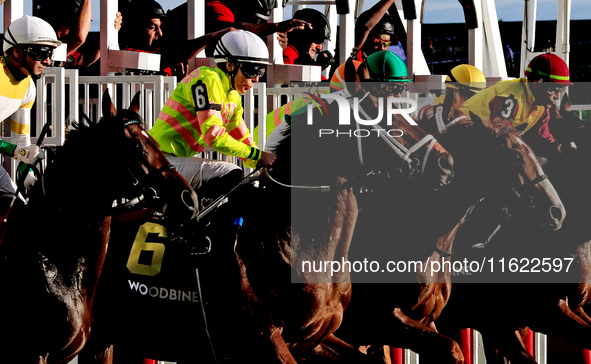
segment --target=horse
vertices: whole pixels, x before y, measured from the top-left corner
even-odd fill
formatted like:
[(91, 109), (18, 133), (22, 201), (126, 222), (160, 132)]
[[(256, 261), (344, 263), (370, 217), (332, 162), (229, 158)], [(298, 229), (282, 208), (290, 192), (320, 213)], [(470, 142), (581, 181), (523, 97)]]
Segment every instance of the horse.
[[(487, 285), (484, 291), (474, 286), (466, 286), (458, 292), (459, 300), (452, 305), (465, 314), (463, 324), (477, 328), (483, 335), (488, 362), (494, 363), (508, 361), (519, 363), (535, 363), (534, 359), (528, 352), (523, 344), (524, 334), (513, 329), (517, 327), (523, 328), (528, 327), (537, 332), (541, 332), (579, 346), (590, 349), (591, 345), (588, 339), (591, 320), (585, 310), (589, 303), (591, 290), (590, 285), (589, 255), (591, 232), (588, 227), (589, 216), (586, 211), (590, 197), (586, 183), (587, 171), (585, 167), (590, 156), (588, 143), (589, 129), (574, 114), (570, 113), (568, 97), (563, 96), (560, 109), (552, 110), (550, 124), (552, 132), (557, 139), (556, 144), (574, 144), (575, 150), (567, 149), (565, 153), (550, 158), (544, 168), (552, 180), (569, 214), (560, 230), (535, 239), (535, 250), (529, 252), (530, 257), (544, 259), (573, 258), (569, 273), (565, 272), (567, 265), (557, 274), (547, 277), (538, 284)], [(490, 314), (485, 316), (478, 314), (460, 302), (472, 295), (479, 295), (485, 298), (486, 305), (478, 309), (490, 310)], [(524, 243), (523, 235), (516, 235), (521, 228), (517, 226), (511, 230), (512, 235), (500, 237), (508, 240), (508, 244)], [(524, 302), (524, 305), (512, 305), (506, 308), (499, 304), (502, 297), (511, 296), (517, 302)]]
[[(31, 192), (28, 205), (16, 204), (6, 219), (2, 244), (0, 248), (0, 289), (5, 293), (1, 305), (0, 361), (28, 363), (65, 363), (74, 358), (87, 342), (91, 328), (91, 318), (97, 287), (108, 246), (112, 215), (135, 209), (141, 200), (156, 208), (152, 201), (159, 200), (157, 205), (168, 216), (179, 221), (190, 219), (196, 214), (196, 195), (188, 183), (171, 167), (154, 142), (144, 131), (138, 114), (139, 93), (134, 99), (129, 110), (117, 111), (112, 104), (108, 92), (104, 93), (102, 106), (105, 118), (96, 125), (84, 126), (70, 132), (63, 146), (57, 148), (55, 160), (50, 163)], [(114, 207), (114, 201), (129, 200)]]
[[(560, 227), (565, 215), (563, 206), (555, 190), (543, 173), (533, 153), (520, 136), (499, 119), (483, 120), (472, 114), (445, 129), (437, 138), (454, 156), (454, 181), (440, 198), (416, 199), (413, 204), (405, 203), (404, 196), (399, 196), (392, 206), (399, 203), (406, 207), (393, 209), (386, 214), (381, 211), (369, 215), (365, 234), (359, 237), (365, 242), (360, 254), (371, 261), (367, 246), (373, 247), (373, 257), (377, 260), (394, 259), (398, 262), (414, 262), (426, 269), (414, 269), (413, 274), (381, 277), (375, 273), (358, 277), (364, 282), (353, 282), (354, 295), (343, 324), (336, 334), (350, 344), (379, 346), (383, 345), (410, 348), (426, 357), (436, 356), (438, 361), (462, 363), (464, 359), (458, 344), (449, 337), (438, 332), (434, 323), (451, 297), (452, 270), (438, 269), (451, 260), (454, 240), (466, 221), (472, 204), (483, 197), (497, 202), (505, 194), (516, 195), (511, 191), (519, 191), (527, 206), (531, 205), (542, 210), (539, 216), (542, 228), (555, 229)], [(367, 284), (369, 278), (373, 282), (405, 282), (389, 285)], [(419, 125), (428, 130), (437, 130), (423, 125), (424, 122), (433, 122), (434, 113)], [(359, 247), (354, 237), (352, 249)], [(407, 206), (417, 206), (415, 211)], [(360, 232), (360, 222), (355, 234)], [(462, 274), (470, 273), (462, 270)]]
[[(231, 195), (210, 220), (208, 229), (212, 244), (211, 253), (198, 257), (198, 262), (162, 259), (161, 277), (165, 274), (165, 265), (193, 279), (193, 286), (185, 290), (197, 293), (195, 302), (170, 300), (171, 286), (156, 277), (144, 280), (139, 275), (128, 275), (122, 285), (110, 280), (104, 280), (99, 291), (103, 297), (129, 297), (130, 284), (133, 297), (118, 300), (116, 306), (105, 300), (103, 308), (96, 313), (93, 343), (94, 356), (113, 344), (117, 355), (139, 355), (160, 360), (187, 362), (198, 354), (203, 361), (220, 361), (254, 357), (263, 362), (291, 363), (310, 353), (316, 358), (331, 357), (335, 351), (345, 351), (355, 359), (364, 360), (364, 355), (334, 336), (351, 296), (349, 273), (318, 272), (308, 268), (325, 262), (346, 260), (359, 209), (358, 196), (383, 188), (391, 190), (412, 188), (418, 182), (426, 189), (437, 189), (448, 183), (453, 174), (451, 156), (430, 137), (417, 131), (402, 118), (395, 125), (403, 133), (383, 144), (381, 133), (369, 133), (359, 148), (358, 138), (352, 136), (357, 126), (338, 124), (339, 110), (336, 102), (321, 109), (313, 109), (313, 126), (304, 121), (307, 113), (290, 115), (291, 124), (275, 129), (281, 136), (271, 150), (278, 156), (275, 164), (259, 178), (260, 187), (246, 190), (259, 204), (236, 203)], [(329, 127), (347, 137), (328, 136), (320, 133)], [(121, 328), (120, 321), (134, 328), (133, 334)], [(114, 266), (123, 267), (126, 256), (112, 259), (119, 261)], [(157, 288), (166, 289), (167, 294), (159, 295)], [(140, 287), (143, 283), (147, 290), (142, 296)], [(123, 272), (119, 269), (112, 277), (120, 277)], [(125, 288), (128, 292), (115, 290), (115, 286)], [(366, 112), (375, 106), (364, 104)], [(233, 225), (238, 217), (244, 224)], [(374, 163), (373, 158), (381, 158), (381, 163)], [(389, 151), (385, 156), (382, 151), (385, 146)], [(187, 327), (194, 329), (187, 334)]]

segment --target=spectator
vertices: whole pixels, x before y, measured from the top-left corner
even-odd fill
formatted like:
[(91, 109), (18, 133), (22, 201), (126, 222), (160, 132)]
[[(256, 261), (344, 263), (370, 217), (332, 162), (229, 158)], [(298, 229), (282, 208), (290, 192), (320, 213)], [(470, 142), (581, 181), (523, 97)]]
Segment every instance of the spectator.
[[(36, 12), (40, 18), (45, 20), (52, 25), (60, 41), (67, 44), (67, 54), (68, 58), (65, 66), (69, 68), (75, 68), (88, 67), (100, 58), (100, 43), (98, 39), (95, 39), (91, 42), (86, 42), (90, 27), (91, 21), (91, 0), (70, 0), (59, 7), (48, 0), (37, 1), (37, 8)], [(122, 19), (121, 13), (117, 12), (114, 26), (118, 31), (121, 27)]]
[[(328, 51), (322, 51), (322, 43), (330, 39), (331, 33), (330, 25), (325, 15), (318, 11), (310, 8), (299, 9), (294, 15), (294, 18), (303, 20), (311, 24), (312, 29), (294, 30), (290, 33), (287, 45), (283, 51), (283, 56), (284, 64), (319, 65), (323, 70), (335, 63), (332, 54)], [(323, 81), (327, 79), (323, 75)]]
[[(129, 13), (131, 19), (129, 29), (126, 25), (122, 30), (123, 36), (124, 50), (161, 54), (161, 71), (155, 73), (178, 76), (179, 80), (188, 73), (186, 61), (194, 57), (206, 47), (210, 45), (214, 45), (221, 36), (228, 32), (231, 28), (220, 30), (192, 40), (180, 42), (176, 39), (166, 38), (166, 31), (168, 17), (158, 2), (151, 0), (146, 1), (140, 0), (135, 0), (123, 7), (123, 14)], [(290, 31), (292, 26), (304, 27), (306, 22), (294, 21), (283, 23)], [(279, 24), (263, 24), (270, 29), (276, 30)], [(132, 70), (133, 73), (148, 74), (155, 72)], [(228, 26), (232, 23), (224, 23)]]
[(504, 53), (507, 70), (508, 72), (512, 71), (511, 72), (515, 70), (514, 55), (514, 53), (509, 45), (510, 44), (506, 44), (504, 48)]

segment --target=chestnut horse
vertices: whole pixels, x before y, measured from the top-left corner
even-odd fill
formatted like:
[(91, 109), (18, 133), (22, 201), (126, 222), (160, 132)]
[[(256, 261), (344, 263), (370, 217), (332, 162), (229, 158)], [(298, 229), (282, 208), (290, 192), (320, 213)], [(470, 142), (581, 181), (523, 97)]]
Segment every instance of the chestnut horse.
[[(351, 296), (349, 272), (331, 272), (317, 266), (346, 260), (359, 209), (358, 196), (378, 190), (382, 193), (394, 193), (419, 183), (429, 189), (436, 189), (449, 182), (453, 174), (451, 157), (437, 142), (402, 119), (396, 121), (396, 128), (402, 131), (401, 136), (382, 142), (382, 136), (372, 133), (358, 144), (358, 138), (349, 136), (357, 127), (338, 124), (339, 106), (335, 102), (326, 106), (322, 116), (318, 109), (313, 109), (314, 123), (309, 125), (305, 122), (306, 113), (290, 115), (291, 124), (274, 132), (283, 134), (270, 150), (277, 154), (277, 162), (261, 178), (259, 188), (239, 189), (237, 193), (250, 193), (249, 200), (232, 195), (211, 220), (206, 232), (213, 242), (212, 252), (196, 262), (171, 260), (167, 268), (179, 271), (178, 285), (182, 279), (195, 280), (195, 264), (198, 270), (198, 286), (186, 289), (199, 294), (196, 303), (170, 299), (171, 285), (153, 278), (145, 283), (146, 294), (142, 295), (139, 275), (126, 275), (126, 291), (114, 291), (115, 281), (106, 279), (102, 296), (106, 297), (102, 312), (97, 311), (93, 349), (97, 354), (113, 343), (116, 357), (134, 354), (160, 360), (190, 362), (197, 355), (204, 361), (229, 359), (289, 363), (303, 355), (312, 353), (317, 357), (331, 357), (335, 351), (345, 352), (362, 361), (363, 355), (334, 336)], [(320, 129), (339, 129), (345, 137), (321, 136)], [(131, 301), (127, 299), (132, 283), (137, 288)], [(243, 226), (232, 225), (237, 215), (244, 220)], [(363, 104), (364, 110), (373, 115), (372, 104)], [(159, 275), (165, 275), (166, 256)], [(160, 241), (173, 247), (174, 242)], [(120, 298), (113, 306), (112, 297)], [(113, 274), (115, 280), (122, 275)]]
[[(573, 141), (576, 148), (550, 158), (544, 169), (551, 178), (569, 213), (561, 230), (542, 236), (527, 236), (520, 232), (524, 228), (518, 225), (510, 230), (511, 234), (501, 236), (503, 244), (528, 244), (532, 247), (528, 253), (528, 258), (550, 259), (554, 265), (556, 257), (564, 264), (558, 272), (552, 274), (532, 273), (533, 277), (543, 277), (542, 284), (519, 284), (473, 285), (462, 287), (457, 291), (459, 299), (449, 307), (463, 313), (462, 320), (453, 319), (454, 323), (476, 328), (482, 332), (488, 363), (501, 363), (509, 359), (512, 363), (535, 363), (534, 359), (526, 350), (522, 335), (513, 328), (526, 327), (591, 350), (590, 331), (591, 321), (585, 309), (589, 304), (591, 293), (591, 272), (590, 268), (591, 231), (589, 227), (588, 205), (591, 199), (586, 181), (589, 172), (585, 167), (591, 155), (588, 141), (590, 129), (568, 110), (568, 101), (564, 95), (560, 111), (551, 114), (551, 129), (559, 144), (569, 144)], [(491, 314), (480, 315), (462, 302), (475, 295), (483, 297), (484, 309)], [(517, 302), (529, 302), (525, 305), (502, 306), (503, 297), (514, 297)], [(573, 258), (568, 274), (566, 270), (568, 263), (564, 258)]]
[[(432, 272), (430, 262), (449, 261), (454, 237), (462, 228), (468, 207), (483, 197), (499, 203), (499, 207), (503, 206), (505, 194), (516, 195), (511, 191), (518, 191), (528, 206), (535, 205), (541, 224), (550, 230), (560, 228), (565, 215), (564, 208), (553, 187), (544, 175), (533, 153), (518, 134), (500, 120), (483, 121), (472, 115), (449, 127), (438, 138), (444, 147), (454, 155), (454, 182), (433, 198), (417, 199), (410, 205), (401, 194), (391, 205), (402, 204), (405, 208), (394, 208), (385, 213), (378, 209), (370, 210), (367, 227), (358, 239), (366, 242), (358, 254), (369, 259), (369, 252), (385, 266), (385, 259), (400, 262), (420, 262), (425, 269), (412, 274), (391, 273), (387, 276), (377, 274), (354, 277), (354, 295), (349, 309), (346, 313), (343, 325), (336, 334), (349, 343), (359, 345), (385, 345), (410, 348), (427, 358), (436, 357), (438, 362), (462, 363), (464, 358), (456, 342), (436, 330), (435, 323), (451, 296), (451, 271)], [(365, 282), (417, 282), (413, 284), (394, 284), (389, 291), (382, 286), (357, 282), (357, 278)], [(353, 250), (362, 245), (355, 242), (362, 226), (358, 226), (353, 243)], [(435, 121), (432, 115), (420, 123)], [(438, 130), (425, 125), (426, 130)]]
[[(103, 95), (103, 113), (106, 117), (96, 125), (85, 126), (70, 132), (64, 146), (58, 148), (55, 158), (33, 190), (28, 205), (16, 205), (8, 217), (7, 229), (0, 250), (0, 289), (4, 295), (1, 304), (0, 361), (8, 363), (64, 363), (75, 357), (88, 340), (96, 290), (108, 245), (112, 213), (132, 210), (135, 203), (150, 196), (158, 197), (159, 204), (167, 215), (180, 221), (190, 219), (195, 215), (196, 195), (188, 183), (171, 167), (154, 142), (143, 130), (138, 113), (139, 93), (129, 109), (119, 112), (113, 107), (109, 95)], [(114, 201), (125, 198), (130, 201), (114, 208)]]

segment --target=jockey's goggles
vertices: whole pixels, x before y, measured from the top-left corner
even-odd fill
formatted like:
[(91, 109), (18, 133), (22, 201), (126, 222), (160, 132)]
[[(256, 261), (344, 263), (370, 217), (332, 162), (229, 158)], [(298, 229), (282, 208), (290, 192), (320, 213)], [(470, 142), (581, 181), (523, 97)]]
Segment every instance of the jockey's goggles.
[(406, 89), (406, 85), (402, 85), (389, 82), (387, 83), (382, 83), (378, 86), (374, 87), (380, 92), (386, 95), (397, 95), (405, 91)]
[(383, 39), (374, 37), (372, 35), (372, 38), (375, 46), (376, 45), (385, 45), (386, 47), (390, 46), (392, 42), (391, 41), (387, 41)]
[(43, 61), (48, 58), (52, 61), (54, 54), (54, 47), (48, 46), (35, 46), (37, 45), (23, 46), (19, 46), (27, 53), (36, 61)]
[(565, 86), (556, 86), (552, 85), (547, 88), (548, 93), (551, 94), (556, 94), (563, 95), (566, 91), (567, 87)]
[(266, 69), (266, 65), (261, 64), (247, 63), (238, 63), (239, 68), (242, 70), (243, 75), (247, 78), (251, 79), (256, 77), (256, 76), (260, 77), (264, 76)]

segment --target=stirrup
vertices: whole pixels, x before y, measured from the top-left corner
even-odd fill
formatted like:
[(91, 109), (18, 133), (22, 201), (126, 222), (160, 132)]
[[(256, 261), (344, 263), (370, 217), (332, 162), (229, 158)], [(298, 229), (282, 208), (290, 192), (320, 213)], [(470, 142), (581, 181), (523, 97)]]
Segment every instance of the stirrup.
[(486, 245), (490, 243), (494, 237), (498, 232), (501, 228), (502, 225), (500, 223), (495, 229), (483, 243), (477, 243), (473, 245), (472, 244), (472, 248), (477, 249), (481, 249), (486, 247)]
[(212, 244), (211, 240), (209, 236), (205, 236), (201, 238), (197, 244), (191, 244), (190, 249), (190, 255), (194, 257), (207, 254), (211, 252)]

